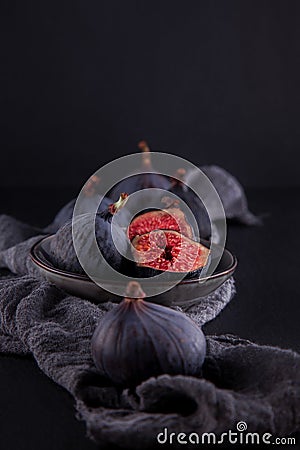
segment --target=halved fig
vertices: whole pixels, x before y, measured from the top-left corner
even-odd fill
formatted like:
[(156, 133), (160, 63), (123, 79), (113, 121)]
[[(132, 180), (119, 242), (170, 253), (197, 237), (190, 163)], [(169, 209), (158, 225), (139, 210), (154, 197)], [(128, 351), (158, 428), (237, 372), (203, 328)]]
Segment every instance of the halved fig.
[[(172, 230), (180, 233), (189, 238), (193, 238), (194, 234), (192, 228), (186, 219), (184, 212), (173, 202), (171, 206), (168, 208), (160, 210), (154, 210), (140, 214), (134, 218), (128, 228), (128, 236), (131, 241), (136, 236), (145, 234), (155, 230)], [(167, 199), (161, 199), (163, 200), (167, 201)]]
[(200, 274), (203, 267), (207, 264), (209, 255), (209, 249), (203, 245), (184, 236), (176, 231), (166, 230), (155, 230), (145, 234), (136, 236), (132, 242), (132, 247), (133, 255), (136, 265), (137, 276), (146, 277), (150, 277), (163, 272), (168, 272), (178, 274), (184, 273), (189, 277), (194, 277)]

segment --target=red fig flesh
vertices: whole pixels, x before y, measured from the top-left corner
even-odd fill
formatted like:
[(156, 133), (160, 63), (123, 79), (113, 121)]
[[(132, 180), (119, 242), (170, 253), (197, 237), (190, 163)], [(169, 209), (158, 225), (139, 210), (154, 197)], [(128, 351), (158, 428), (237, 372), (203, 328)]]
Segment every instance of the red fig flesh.
[(156, 230), (149, 233), (135, 237), (132, 242), (133, 248), (133, 255), (138, 267), (152, 269), (159, 271), (164, 271), (180, 273), (185, 273), (198, 271), (206, 265), (209, 254), (209, 249), (201, 244), (186, 237), (175, 231), (165, 230)]
[(187, 221), (183, 212), (179, 208), (173, 207), (175, 208), (169, 208), (166, 210), (154, 210), (140, 215), (134, 218), (131, 223), (128, 229), (128, 236), (131, 241), (135, 236), (145, 234), (158, 229), (171, 230), (179, 232), (185, 236), (192, 238), (193, 236), (193, 232), (191, 227)]

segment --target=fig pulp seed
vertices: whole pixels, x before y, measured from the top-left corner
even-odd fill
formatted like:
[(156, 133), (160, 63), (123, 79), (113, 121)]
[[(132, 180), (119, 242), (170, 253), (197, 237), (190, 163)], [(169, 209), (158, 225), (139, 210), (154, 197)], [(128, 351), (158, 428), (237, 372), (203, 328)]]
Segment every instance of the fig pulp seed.
[(137, 235), (142, 235), (154, 230), (164, 229), (165, 230), (171, 230), (179, 232), (185, 236), (192, 238), (193, 236), (193, 232), (191, 227), (186, 220), (184, 213), (178, 208), (172, 208), (168, 210), (157, 210), (148, 212), (140, 215), (134, 218), (129, 227), (128, 232), (129, 239), (131, 240)]
[(134, 248), (134, 256), (136, 263), (140, 266), (144, 266), (159, 270), (173, 272), (192, 272), (205, 266), (209, 253), (209, 249), (202, 245), (185, 237), (176, 231), (160, 230), (156, 230), (149, 233), (135, 237), (132, 243)]

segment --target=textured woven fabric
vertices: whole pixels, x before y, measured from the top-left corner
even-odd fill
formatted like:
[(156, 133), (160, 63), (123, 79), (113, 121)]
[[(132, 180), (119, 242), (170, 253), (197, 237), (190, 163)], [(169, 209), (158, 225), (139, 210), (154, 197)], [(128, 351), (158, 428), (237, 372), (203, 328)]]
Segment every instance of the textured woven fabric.
[[(42, 279), (32, 265), (28, 254), (30, 246), (40, 237), (26, 234), (25, 241), (21, 243), (22, 225), (12, 220), (8, 227), (9, 218), (5, 216), (6, 227), (9, 231), (11, 248), (7, 248), (3, 234), (0, 255), (0, 267), (5, 269), (0, 280), (0, 352), (33, 355), (40, 369), (54, 381), (69, 391), (75, 398), (78, 417), (85, 421), (89, 437), (105, 447), (116, 445), (122, 448), (152, 448), (157, 441), (157, 434), (167, 428), (168, 433), (214, 432), (219, 435), (229, 429), (236, 430), (236, 423), (241, 420), (247, 422), (249, 431), (266, 432), (283, 435), (300, 430), (300, 356), (292, 351), (258, 345), (234, 336), (207, 336), (207, 353), (202, 378), (164, 375), (147, 380), (133, 391), (120, 390), (98, 375), (90, 355), (90, 340), (97, 324), (107, 311), (115, 306), (111, 303), (95, 304), (69, 295), (50, 283)], [(234, 293), (233, 281), (229, 280), (217, 292), (186, 312), (201, 325), (216, 315), (213, 305), (220, 302), (223, 308)], [(15, 234), (12, 227), (18, 227)], [(18, 238), (13, 242), (14, 235)]]

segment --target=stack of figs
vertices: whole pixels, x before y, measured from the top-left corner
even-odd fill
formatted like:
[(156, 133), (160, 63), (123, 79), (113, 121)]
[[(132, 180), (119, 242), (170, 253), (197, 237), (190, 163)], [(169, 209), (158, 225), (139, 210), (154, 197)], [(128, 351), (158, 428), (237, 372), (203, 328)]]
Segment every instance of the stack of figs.
[[(87, 213), (76, 217), (75, 237), (80, 244), (80, 253), (89, 255), (92, 240), (87, 236), (86, 229), (90, 229), (90, 222), (94, 221), (95, 234), (98, 245), (105, 259), (112, 268), (131, 277), (150, 277), (163, 273), (168, 276), (181, 274), (185, 277), (197, 277), (209, 259), (209, 249), (196, 239), (195, 231), (181, 208), (180, 201), (186, 203), (194, 215), (201, 236), (209, 239), (211, 231), (209, 218), (201, 200), (185, 185), (186, 172), (179, 167), (175, 177), (171, 179), (154, 171), (151, 165), (149, 149), (144, 141), (138, 145), (142, 151), (142, 172), (131, 176), (114, 186), (102, 200), (96, 216)], [(96, 329), (92, 341), (92, 355), (99, 372), (120, 386), (134, 386), (149, 377), (166, 373), (199, 376), (205, 356), (206, 346), (205, 338), (200, 328), (184, 314), (169, 308), (146, 301), (145, 295), (139, 283), (131, 280), (127, 287), (123, 301), (106, 314)], [(73, 247), (74, 228), (72, 233), (72, 215), (75, 202), (73, 199), (55, 219), (53, 227), (58, 229), (51, 242), (50, 252), (54, 265), (65, 270), (78, 273), (84, 273)], [(171, 193), (161, 198), (162, 209), (146, 209), (133, 218), (125, 206), (129, 195), (142, 189), (159, 188)], [(225, 203), (225, 212), (228, 217), (243, 221), (240, 214), (244, 211), (245, 223), (255, 223), (255, 217), (248, 210), (243, 191), (238, 191), (234, 186), (240, 187), (232, 176), (229, 189), (234, 201)], [(93, 179), (86, 193), (87, 212), (93, 200), (93, 191), (99, 183), (99, 179)], [(98, 273), (105, 277), (105, 268), (100, 261), (95, 259), (94, 265)], [(112, 220), (114, 216), (114, 234), (112, 237)], [(227, 193), (220, 190), (227, 199)], [(181, 200), (174, 200), (174, 195)]]
[[(182, 274), (187, 277), (196, 277), (208, 261), (209, 250), (195, 239), (195, 233), (180, 205), (171, 195), (173, 193), (186, 202), (186, 195), (183, 179), (171, 180), (166, 176), (153, 172), (148, 146), (143, 142), (139, 145), (142, 150), (142, 163), (141, 172), (126, 179), (117, 184), (102, 200), (96, 216), (87, 213), (76, 217), (75, 237), (72, 222), (72, 215), (75, 202), (71, 202), (59, 213), (54, 222), (55, 226), (60, 225), (50, 244), (50, 255), (55, 266), (68, 271), (79, 273), (84, 273), (76, 255), (73, 244), (73, 237), (79, 243), (82, 256), (89, 255), (92, 245), (92, 239), (87, 236), (86, 230), (90, 228), (90, 222), (95, 220), (95, 230), (97, 243), (105, 259), (112, 268), (131, 277), (150, 277), (161, 273), (170, 274)], [(126, 206), (128, 194), (149, 188), (158, 188), (170, 191), (170, 197), (165, 196), (161, 198), (162, 208), (143, 212), (134, 217), (126, 228), (122, 225), (128, 225), (131, 215)], [(210, 230), (206, 210), (199, 208), (199, 202), (195, 194), (191, 194), (189, 205), (192, 211), (196, 212), (196, 218), (201, 234), (208, 237)], [(93, 179), (85, 194), (87, 212), (93, 204), (93, 191), (99, 183), (99, 179)], [(105, 269), (99, 260), (95, 266), (100, 274), (105, 276)], [(113, 240), (111, 222), (114, 215), (114, 238)]]
[[(188, 173), (180, 167), (171, 179), (154, 171), (151, 162), (151, 153), (146, 143), (142, 140), (139, 144), (142, 159), (140, 171), (118, 183), (108, 192), (106, 196), (102, 196), (95, 222), (95, 226), (97, 242), (106, 261), (116, 270), (127, 275), (137, 277), (149, 277), (163, 272), (171, 276), (179, 273), (189, 277), (197, 276), (208, 261), (208, 249), (194, 238), (199, 235), (205, 239), (210, 239), (211, 231), (210, 221), (206, 210), (200, 198), (187, 186), (186, 181), (193, 180), (197, 173)], [(222, 168), (215, 166), (203, 166), (201, 169), (212, 182), (218, 192), (224, 207), (226, 217), (230, 220), (249, 225), (257, 224), (261, 221), (249, 211), (244, 191), (236, 179)], [(50, 253), (55, 266), (73, 272), (84, 273), (73, 248), (72, 229), (72, 216), (75, 203), (75, 198), (63, 208), (46, 230), (57, 233), (52, 241)], [(128, 228), (124, 230), (124, 223), (128, 224), (129, 211), (127, 211), (123, 193), (131, 194), (148, 188), (159, 188), (170, 193), (170, 198), (161, 198), (162, 208), (141, 213), (132, 220)], [(95, 201), (99, 202), (101, 182), (97, 176), (92, 176), (85, 187), (82, 209), (88, 213), (76, 218), (78, 225), (76, 238), (80, 245), (81, 252), (88, 254), (91, 246), (91, 239), (87, 238), (84, 225), (95, 217), (89, 217), (88, 212), (95, 209)], [(174, 202), (174, 196), (180, 199), (192, 212), (198, 231), (194, 230), (182, 209), (181, 205)], [(113, 242), (110, 222), (115, 215), (115, 234), (117, 245)], [(104, 267), (99, 262), (97, 266), (98, 273), (105, 275)], [(129, 255), (128, 259), (123, 255)]]

